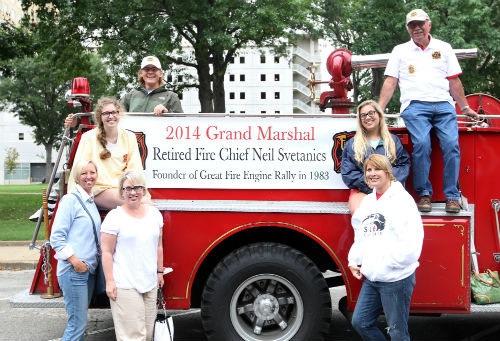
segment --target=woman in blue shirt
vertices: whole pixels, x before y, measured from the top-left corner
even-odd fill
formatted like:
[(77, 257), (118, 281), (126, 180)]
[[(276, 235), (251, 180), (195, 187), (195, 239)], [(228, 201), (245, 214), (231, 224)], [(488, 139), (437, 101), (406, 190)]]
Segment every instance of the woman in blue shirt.
[(390, 133), (387, 127), (382, 109), (374, 100), (368, 100), (363, 102), (357, 107), (358, 119), (358, 128), (354, 137), (349, 140), (345, 145), (343, 151), (341, 167), (341, 173), (343, 181), (351, 191), (349, 198), (349, 208), (352, 215), (359, 206), (363, 198), (373, 190), (365, 183), (364, 177), (363, 166), (364, 162), (371, 154), (375, 153), (387, 156), (392, 166), (394, 176), (403, 186), (408, 176), (410, 169), (410, 159), (408, 154), (402, 145), (398, 137)]
[[(95, 273), (98, 263), (95, 233), (99, 239), (101, 221), (99, 213), (93, 199), (92, 189), (97, 179), (97, 170), (95, 164), (89, 160), (82, 160), (75, 165), (73, 169), (74, 179), (77, 184), (74, 191), (64, 196), (59, 204), (57, 213), (54, 219), (50, 241), (52, 247), (55, 251), (55, 257), (58, 261), (57, 268), (58, 281), (64, 295), (65, 306), (68, 316), (68, 322), (62, 340), (67, 341), (83, 340), (87, 322), (87, 311), (94, 290), (95, 278)], [(80, 198), (89, 214), (86, 211), (76, 196)]]

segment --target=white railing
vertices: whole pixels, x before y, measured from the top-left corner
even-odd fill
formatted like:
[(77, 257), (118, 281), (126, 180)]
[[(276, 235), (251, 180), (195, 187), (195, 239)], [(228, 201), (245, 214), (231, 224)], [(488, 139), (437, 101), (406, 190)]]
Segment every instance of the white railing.
[(300, 57), (309, 62), (313, 62), (311, 54), (303, 49), (299, 47), (294, 47), (292, 51), (292, 53)]
[(312, 111), (312, 107), (306, 104), (302, 101), (297, 99), (294, 99), (293, 102), (293, 107), (297, 108), (307, 114), (310, 114)]
[(308, 69), (303, 66), (299, 64), (294, 63), (293, 65), (292, 63), (292, 71), (296, 72), (300, 74), (306, 78), (309, 78), (310, 73)]
[(299, 47), (294, 47), (292, 50), (292, 54), (300, 57), (308, 62), (312, 63), (317, 64), (322, 62), (321, 57), (321, 56), (316, 54), (312, 54), (303, 49)]
[(293, 83), (293, 89), (301, 92), (305, 95), (309, 97), (310, 93), (310, 91), (308, 87), (299, 82), (295, 81)]

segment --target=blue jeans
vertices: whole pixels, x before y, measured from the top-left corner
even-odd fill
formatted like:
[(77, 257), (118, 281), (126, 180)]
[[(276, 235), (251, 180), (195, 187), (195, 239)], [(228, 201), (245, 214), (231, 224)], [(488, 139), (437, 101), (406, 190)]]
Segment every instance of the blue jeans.
[(408, 322), (410, 303), (412, 294), (415, 284), (415, 272), (413, 274), (404, 279), (394, 282), (373, 282), (365, 278), (355, 308), (352, 319), (352, 327), (359, 333), (363, 340), (379, 341), (386, 340), (385, 336), (376, 325), (377, 319), (383, 310), (385, 314), (388, 327), (386, 329), (392, 340), (405, 341), (411, 339), (408, 330)]
[(63, 341), (83, 341), (87, 323), (87, 311), (93, 294), (95, 281), (95, 276), (91, 274), (87, 271), (83, 273), (77, 273), (72, 266), (64, 273), (58, 277), (59, 284), (63, 292), (65, 306), (68, 316), (68, 320), (66, 329), (62, 338)]
[(429, 178), (431, 145), (430, 138), (430, 131), (432, 127), (439, 140), (443, 158), (443, 191), (447, 200), (457, 200), (461, 197), (457, 186), (459, 174), (460, 160), (460, 152), (458, 140), (458, 128), (455, 108), (447, 102), (434, 102), (412, 101), (408, 107), (401, 114), (407, 128), (411, 136), (413, 147), (412, 159), (413, 171), (413, 181), (414, 187), (419, 197), (427, 195), (432, 196), (433, 192)]

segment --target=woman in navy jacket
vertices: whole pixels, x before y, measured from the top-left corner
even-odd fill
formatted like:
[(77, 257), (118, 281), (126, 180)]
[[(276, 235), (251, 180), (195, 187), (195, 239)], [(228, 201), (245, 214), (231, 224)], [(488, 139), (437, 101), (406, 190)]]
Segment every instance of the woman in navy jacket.
[(367, 194), (372, 192), (372, 189), (365, 183), (363, 169), (363, 163), (368, 156), (375, 153), (387, 156), (393, 168), (393, 173), (395, 177), (403, 186), (410, 172), (410, 159), (408, 154), (402, 145), (398, 137), (389, 133), (381, 107), (374, 100), (368, 100), (361, 103), (357, 108), (358, 118), (358, 128), (355, 136), (348, 141), (344, 147), (342, 156), (341, 171), (343, 181), (351, 191), (349, 199), (349, 208), (352, 215), (359, 206), (362, 200)]

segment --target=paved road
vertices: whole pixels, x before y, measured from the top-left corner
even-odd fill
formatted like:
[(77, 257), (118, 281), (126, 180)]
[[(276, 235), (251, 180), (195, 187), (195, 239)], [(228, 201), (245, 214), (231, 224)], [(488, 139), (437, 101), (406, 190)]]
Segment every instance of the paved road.
[[(13, 340), (24, 341), (52, 341), (59, 340), (64, 330), (66, 322), (66, 314), (63, 308), (11, 308), (9, 301), (11, 297), (29, 286), (34, 274), (33, 269), (23, 271), (0, 271), (0, 327), (0, 341), (9, 341)], [(410, 317), (409, 326), (414, 341), (426, 341), (430, 340), (443, 341), (473, 341), (500, 340), (500, 333), (498, 329), (495, 333), (482, 337), (478, 333), (493, 328), (499, 328), (500, 314), (487, 314), (483, 313), (471, 315), (444, 315), (440, 317), (414, 316)], [(202, 341), (206, 340), (203, 334), (199, 310), (194, 310), (181, 313), (174, 317), (175, 327), (175, 340), (190, 341)], [(85, 341), (111, 341), (115, 340), (110, 310), (90, 309), (89, 314), (88, 334)], [(332, 316), (332, 322), (328, 340), (343, 341), (359, 340), (358, 336), (351, 328), (339, 311), (335, 309)], [(345, 291), (343, 287), (331, 290), (335, 308), (339, 298), (344, 295)], [(382, 318), (379, 326), (384, 327)]]

